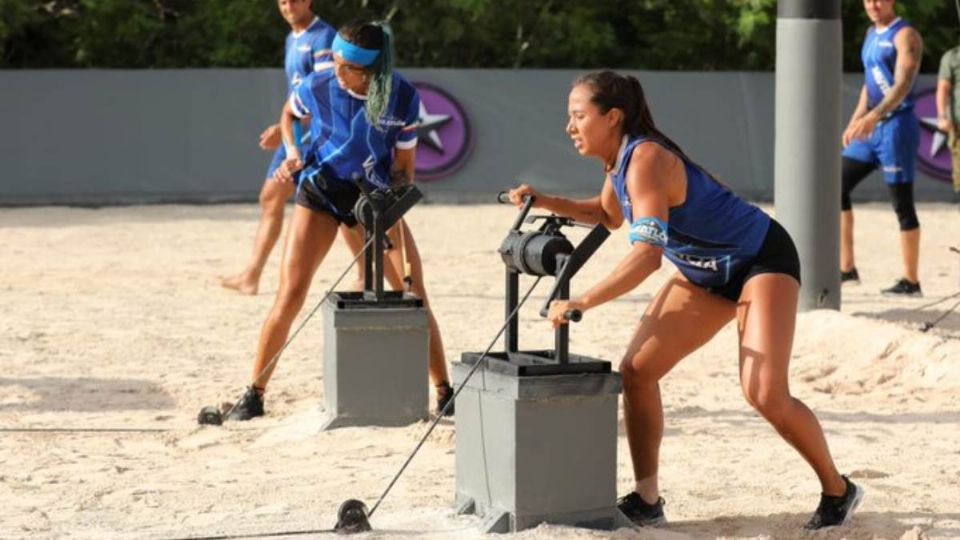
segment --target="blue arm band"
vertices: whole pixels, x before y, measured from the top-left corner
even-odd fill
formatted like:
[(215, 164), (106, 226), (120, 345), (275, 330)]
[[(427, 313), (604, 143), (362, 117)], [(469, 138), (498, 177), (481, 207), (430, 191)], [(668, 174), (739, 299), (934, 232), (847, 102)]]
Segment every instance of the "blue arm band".
[(337, 33), (332, 45), (332, 52), (341, 56), (343, 60), (366, 67), (371, 66), (376, 60), (380, 54), (380, 50), (361, 48), (345, 40)]
[(642, 217), (635, 220), (631, 225), (629, 231), (629, 239), (631, 244), (641, 242), (664, 248), (666, 247), (668, 238), (668, 224), (656, 217)]
[(298, 146), (302, 144), (303, 140), (302, 127), (300, 121), (293, 121), (293, 133), (294, 143)]

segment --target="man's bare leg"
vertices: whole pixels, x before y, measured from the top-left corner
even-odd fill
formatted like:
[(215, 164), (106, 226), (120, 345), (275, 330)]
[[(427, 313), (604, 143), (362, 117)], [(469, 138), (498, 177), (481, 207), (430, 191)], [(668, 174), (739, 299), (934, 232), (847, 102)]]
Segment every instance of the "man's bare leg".
[(282, 229), (286, 202), (296, 190), (296, 185), (292, 183), (280, 183), (268, 179), (264, 184), (259, 199), (261, 211), (260, 221), (255, 239), (252, 256), (246, 268), (239, 274), (229, 277), (220, 277), (220, 284), (225, 288), (234, 290), (242, 294), (253, 295), (257, 294), (261, 275), (271, 252), (280, 236)]

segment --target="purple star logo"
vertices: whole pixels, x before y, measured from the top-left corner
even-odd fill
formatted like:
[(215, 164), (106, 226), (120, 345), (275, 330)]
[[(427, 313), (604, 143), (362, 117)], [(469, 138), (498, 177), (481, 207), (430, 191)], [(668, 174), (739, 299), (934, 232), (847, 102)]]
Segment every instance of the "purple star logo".
[(947, 135), (937, 129), (937, 114), (934, 87), (916, 93), (914, 112), (920, 123), (920, 139), (918, 149), (918, 166), (922, 171), (936, 179), (945, 182), (951, 182), (951, 175), (952, 165), (950, 152), (947, 143)]
[(416, 175), (418, 180), (438, 180), (448, 177), (462, 166), (469, 156), (472, 146), (471, 128), (468, 118), (462, 106), (450, 94), (431, 84), (415, 82), (421, 101), (419, 117), (420, 124), (417, 131), (418, 143), (416, 158)]

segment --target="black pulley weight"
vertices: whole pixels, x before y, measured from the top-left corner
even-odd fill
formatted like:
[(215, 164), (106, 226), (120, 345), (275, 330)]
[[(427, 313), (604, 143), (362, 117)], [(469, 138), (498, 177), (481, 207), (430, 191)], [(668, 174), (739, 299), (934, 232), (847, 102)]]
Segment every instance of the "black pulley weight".
[(362, 501), (355, 499), (350, 499), (342, 503), (338, 511), (338, 520), (334, 528), (337, 533), (346, 534), (351, 534), (373, 530), (367, 517), (369, 513), (366, 506)]

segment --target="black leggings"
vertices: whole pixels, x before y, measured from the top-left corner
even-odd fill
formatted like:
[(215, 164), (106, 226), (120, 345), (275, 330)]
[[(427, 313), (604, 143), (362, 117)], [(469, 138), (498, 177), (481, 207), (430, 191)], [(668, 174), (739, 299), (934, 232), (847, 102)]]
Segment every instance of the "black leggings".
[[(915, 208), (913, 193), (913, 182), (887, 185), (894, 210), (897, 215), (901, 232), (920, 228)], [(844, 157), (842, 161), (842, 180), (841, 209), (848, 212), (852, 207), (850, 194), (857, 185), (870, 173), (875, 169), (875, 165)]]

